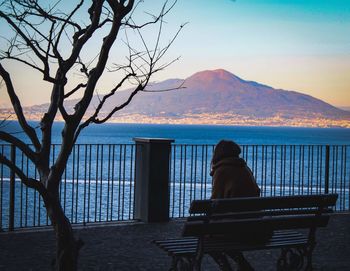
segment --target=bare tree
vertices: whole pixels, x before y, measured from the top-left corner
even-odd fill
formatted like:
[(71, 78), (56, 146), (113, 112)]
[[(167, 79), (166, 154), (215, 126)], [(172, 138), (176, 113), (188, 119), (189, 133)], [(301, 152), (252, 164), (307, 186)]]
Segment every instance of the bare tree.
[[(161, 63), (182, 27), (181, 25), (178, 30), (166, 44), (161, 47), (161, 38), (165, 15), (172, 9), (176, 1), (170, 3), (166, 1), (157, 15), (149, 14), (149, 21), (137, 24), (134, 19), (141, 1), (136, 3), (132, 0), (104, 0), (78, 1), (69, 12), (61, 11), (72, 1), (59, 1), (55, 2), (35, 0), (5, 0), (0, 5), (0, 18), (6, 22), (10, 30), (2, 34), (7, 46), (0, 53), (0, 75), (11, 102), (16, 117), (30, 144), (5, 131), (0, 131), (0, 140), (13, 144), (36, 166), (39, 175), (37, 179), (27, 175), (4, 155), (0, 155), (0, 162), (13, 170), (23, 184), (38, 191), (42, 198), (56, 235), (57, 247), (55, 266), (56, 270), (76, 270), (78, 255), (82, 242), (74, 237), (70, 221), (66, 216), (59, 200), (59, 189), (62, 176), (73, 147), (81, 131), (90, 124), (100, 124), (109, 120), (113, 114), (127, 105), (138, 92), (144, 91), (152, 75), (170, 65), (174, 60)], [(38, 72), (49, 85), (51, 96), (49, 105), (40, 122), (40, 134), (27, 120), (13, 80), (6, 66), (11, 60)], [(88, 109), (96, 92), (96, 88), (106, 70), (116, 72), (122, 75), (112, 88), (100, 97), (91, 115), (87, 116)], [(58, 117), (64, 120), (61, 147), (57, 158), (50, 164), (50, 159), (53, 123)], [(121, 89), (128, 82), (134, 88), (126, 100), (112, 109), (109, 113), (101, 116), (102, 110), (107, 101)], [(110, 55), (112, 51), (112, 45), (119, 43), (118, 50), (114, 47), (112, 52), (118, 52), (121, 44), (127, 53), (125, 58), (108, 69)], [(148, 37), (142, 34), (142, 30), (153, 25), (156, 35), (150, 46)], [(96, 55), (84, 54), (89, 41), (100, 45)], [(78, 97), (74, 109), (68, 109), (64, 102), (73, 96)], [(139, 37), (135, 47), (130, 35)], [(77, 82), (77, 72), (80, 76), (81, 81)]]

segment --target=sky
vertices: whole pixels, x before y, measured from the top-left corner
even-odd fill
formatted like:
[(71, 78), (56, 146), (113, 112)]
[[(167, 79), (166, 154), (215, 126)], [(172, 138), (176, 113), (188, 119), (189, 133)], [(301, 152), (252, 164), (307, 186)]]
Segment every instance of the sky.
[[(198, 71), (222, 68), (246, 80), (259, 82), (279, 89), (292, 90), (311, 95), (339, 107), (350, 107), (350, 0), (282, 0), (178, 0), (176, 5), (166, 19), (163, 31), (163, 42), (167, 43), (181, 24), (187, 23), (170, 49), (167, 56), (169, 60), (179, 57), (181, 59), (154, 77), (153, 81), (159, 81), (171, 78), (185, 78)], [(48, 101), (50, 92), (46, 90), (48, 85), (40, 82), (40, 78), (29, 71), (21, 69), (18, 64), (14, 63), (8, 66), (11, 71), (15, 71), (22, 75), (14, 80), (24, 105), (32, 105)], [(157, 13), (164, 1), (160, 0), (146, 0), (139, 6), (144, 12), (135, 13), (135, 22), (145, 20), (149, 12)], [(3, 87), (0, 91), (0, 106), (5, 106), (8, 102)], [(147, 37), (151, 40), (157, 31), (153, 30), (146, 30)], [(114, 79), (108, 74), (105, 80), (109, 81)], [(5, 24), (0, 20), (0, 27)]]

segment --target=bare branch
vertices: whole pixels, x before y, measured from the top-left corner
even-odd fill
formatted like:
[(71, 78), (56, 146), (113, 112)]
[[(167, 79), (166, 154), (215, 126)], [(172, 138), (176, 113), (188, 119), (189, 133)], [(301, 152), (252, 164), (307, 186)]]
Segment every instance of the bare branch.
[(152, 89), (147, 89), (141, 90), (144, 92), (164, 92), (176, 90), (180, 89), (184, 89), (187, 87), (184, 87), (185, 80), (178, 86), (173, 88), (159, 89), (158, 90)]
[[(50, 70), (48, 61), (46, 57), (46, 56), (41, 54), (40, 51), (43, 51), (43, 49), (38, 49), (37, 47), (41, 48), (40, 47), (35, 39), (32, 39), (11, 19), (9, 15), (6, 14), (0, 10), (0, 17), (4, 18), (8, 23), (15, 31), (25, 42), (27, 47), (31, 48), (32, 52), (40, 59), (44, 66), (43, 73), (44, 76), (43, 79), (50, 82), (55, 82), (55, 79), (50, 76)], [(18, 18), (19, 21), (22, 21), (22, 18)]]
[(101, 124), (104, 123), (112, 117), (114, 113), (120, 110), (125, 107), (131, 102), (133, 98), (138, 92), (143, 90), (145, 86), (144, 85), (140, 85), (131, 93), (126, 101), (120, 105), (113, 108), (109, 114), (105, 117), (101, 119), (94, 119), (93, 122), (97, 124)]
[(37, 157), (36, 153), (29, 148), (29, 146), (19, 139), (6, 132), (2, 131), (0, 131), (0, 140), (2, 140), (4, 141), (12, 144), (19, 148), (31, 161), (36, 164), (37, 162)]
[(29, 187), (34, 189), (40, 193), (43, 197), (47, 197), (47, 191), (44, 185), (39, 181), (32, 178), (27, 177), (21, 169), (11, 162), (11, 161), (1, 154), (0, 155), (0, 162), (7, 166), (12, 170), (13, 170), (18, 177), (19, 177), (23, 184), (24, 184)]
[[(141, 1), (138, 2), (135, 6), (133, 10), (130, 15), (123, 24), (124, 25), (133, 29), (140, 29), (152, 24), (155, 24), (170, 12), (176, 4), (177, 2), (177, 0), (175, 0), (170, 6), (169, 8), (165, 9), (167, 5), (168, 1), (165, 2), (163, 6), (159, 15), (157, 16), (150, 14), (149, 14), (152, 18), (153, 16), (153, 20), (140, 25), (134, 24), (136, 23), (132, 20), (132, 16), (134, 12), (137, 8)], [(131, 23), (129, 22), (130, 20), (131, 22)]]
[(11, 78), (9, 74), (3, 67), (1, 63), (0, 64), (0, 75), (3, 79), (6, 85), (7, 91), (11, 101), (11, 103), (13, 107), (18, 120), (24, 132), (27, 134), (34, 146), (38, 152), (41, 147), (41, 146), (36, 133), (35, 129), (28, 124), (24, 115), (20, 101), (17, 96), (14, 89)]
[(81, 83), (78, 85), (70, 91), (64, 95), (64, 99), (68, 98), (69, 97), (79, 90), (79, 89), (84, 88), (88, 85), (86, 84)]

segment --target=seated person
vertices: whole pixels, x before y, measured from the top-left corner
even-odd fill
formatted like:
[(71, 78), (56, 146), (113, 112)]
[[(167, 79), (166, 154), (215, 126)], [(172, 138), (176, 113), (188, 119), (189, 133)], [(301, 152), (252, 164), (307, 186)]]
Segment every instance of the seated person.
[[(239, 157), (242, 149), (235, 142), (231, 141), (221, 140), (215, 147), (211, 164), (211, 172), (210, 174), (213, 178), (212, 199), (222, 198), (245, 197), (256, 197), (260, 196), (260, 190), (256, 182), (252, 172), (243, 159)], [(239, 265), (239, 270), (254, 270), (245, 258), (241, 252), (236, 251), (227, 254)], [(212, 258), (218, 263), (222, 270), (231, 270), (225, 254), (221, 253), (211, 253)]]
[(256, 182), (252, 172), (243, 159), (238, 157), (241, 152), (239, 145), (232, 141), (221, 140), (215, 147), (213, 157), (211, 163), (211, 172), (210, 174), (213, 178), (212, 199), (219, 198), (246, 197), (258, 197), (260, 194), (260, 190)]

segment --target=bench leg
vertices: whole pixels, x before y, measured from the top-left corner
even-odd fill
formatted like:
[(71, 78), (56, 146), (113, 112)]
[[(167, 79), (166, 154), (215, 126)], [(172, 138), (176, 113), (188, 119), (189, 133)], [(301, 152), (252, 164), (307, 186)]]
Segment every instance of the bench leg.
[(228, 255), (237, 263), (239, 268), (238, 270), (241, 271), (254, 271), (254, 269), (250, 264), (245, 258), (242, 252), (238, 251), (229, 251), (231, 252), (227, 252), (227, 256)]
[(200, 271), (201, 269), (201, 259), (196, 259), (196, 257), (192, 256), (187, 256), (179, 257), (173, 256), (172, 265), (172, 266), (170, 269), (170, 271)]
[(305, 248), (306, 262), (307, 260), (305, 270), (309, 271), (313, 270), (312, 263), (312, 254), (316, 244), (315, 243), (311, 243), (308, 247)]
[(214, 260), (218, 265), (220, 269), (220, 270), (225, 271), (231, 271), (233, 270), (230, 265), (228, 260), (224, 253), (222, 253), (216, 252), (218, 253), (212, 252), (214, 253), (209, 253), (209, 254)]
[(277, 271), (281, 271), (308, 270), (312, 270), (312, 256), (311, 258), (312, 252), (313, 251), (308, 248), (282, 248), (282, 251), (280, 256), (277, 262)]

